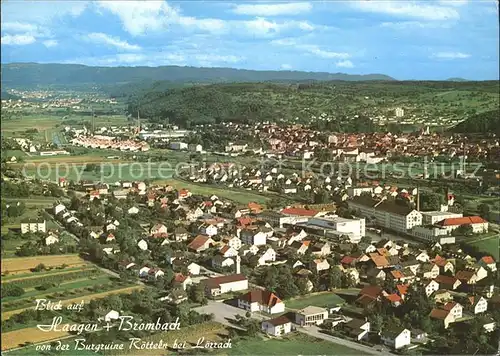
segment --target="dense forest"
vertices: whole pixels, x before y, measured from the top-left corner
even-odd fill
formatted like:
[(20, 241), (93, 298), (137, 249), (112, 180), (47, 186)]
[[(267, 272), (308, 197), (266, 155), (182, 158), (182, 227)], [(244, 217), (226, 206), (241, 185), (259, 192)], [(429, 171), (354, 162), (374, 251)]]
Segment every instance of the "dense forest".
[(96, 67), (74, 64), (11, 63), (2, 65), (1, 72), (2, 84), (11, 87), (17, 87), (57, 85), (80, 85), (84, 83), (90, 83), (94, 85), (119, 85), (146, 81), (165, 80), (173, 82), (190, 83), (251, 82), (270, 81), (334, 80), (356, 81), (361, 80), (395, 80), (391, 77), (381, 74), (353, 75), (339, 73), (284, 71), (261, 71), (226, 68), (207, 68), (172, 66), (148, 67)]
[(452, 131), (458, 133), (493, 133), (500, 134), (500, 110), (497, 109), (475, 115), (462, 122), (456, 126), (452, 128)]
[(141, 117), (160, 123), (170, 122), (187, 128), (194, 124), (213, 123), (228, 121), (250, 122), (259, 121), (292, 121), (311, 120), (316, 122), (319, 129), (331, 129), (335, 131), (371, 131), (376, 128), (369, 127), (369, 117), (380, 114), (392, 116), (396, 106), (412, 107), (411, 114), (428, 116), (451, 116), (461, 119), (498, 106), (498, 82), (406, 82), (388, 81), (350, 82), (335, 81), (329, 82), (275, 83), (266, 82), (258, 83), (233, 83), (198, 85), (181, 88), (164, 88), (172, 84), (159, 82), (147, 89), (143, 88), (128, 95), (128, 113), (135, 117), (139, 111)]

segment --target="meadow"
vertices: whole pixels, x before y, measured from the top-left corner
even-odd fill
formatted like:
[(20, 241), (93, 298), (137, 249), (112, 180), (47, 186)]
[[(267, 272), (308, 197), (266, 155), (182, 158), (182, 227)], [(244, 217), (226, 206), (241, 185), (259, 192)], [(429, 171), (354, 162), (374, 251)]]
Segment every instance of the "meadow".
[(76, 254), (72, 254), (70, 255), (57, 255), (39, 256), (16, 258), (4, 259), (2, 260), (1, 269), (2, 274), (7, 273), (10, 275), (30, 272), (30, 270), (40, 264), (43, 264), (47, 267), (58, 267), (62, 265), (66, 265), (71, 267), (84, 266), (89, 263), (82, 259)]
[(272, 195), (270, 194), (266, 196), (255, 193), (256, 192), (233, 189), (225, 187), (219, 187), (211, 185), (200, 185), (177, 179), (168, 179), (166, 180), (159, 180), (152, 182), (157, 184), (170, 185), (177, 189), (187, 189), (194, 194), (206, 196), (216, 195), (217, 197), (228, 199), (241, 204), (247, 204), (250, 202), (255, 202), (264, 204), (271, 199)]
[(344, 304), (345, 300), (340, 297), (336, 294), (331, 292), (322, 292), (314, 294), (304, 297), (300, 297), (292, 299), (286, 301), (286, 305), (287, 309), (299, 310), (309, 306), (313, 306), (322, 307), (326, 308), (335, 306), (339, 304)]

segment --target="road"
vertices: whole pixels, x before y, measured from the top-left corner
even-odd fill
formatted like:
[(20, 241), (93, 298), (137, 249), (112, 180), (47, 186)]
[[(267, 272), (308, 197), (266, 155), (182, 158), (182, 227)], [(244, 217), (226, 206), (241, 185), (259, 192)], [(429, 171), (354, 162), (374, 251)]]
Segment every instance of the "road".
[[(235, 315), (245, 316), (246, 312), (245, 310), (229, 305), (220, 301), (215, 301), (209, 300), (207, 305), (192, 309), (200, 313), (214, 314), (214, 321), (218, 322), (224, 325), (242, 330), (244, 330), (229, 321), (235, 318)], [(394, 355), (386, 351), (381, 352), (371, 347), (360, 344), (352, 341), (321, 333), (319, 327), (297, 327), (297, 331), (316, 338), (342, 345), (361, 352), (373, 355), (383, 356), (390, 355)], [(252, 313), (252, 317), (261, 321), (270, 318), (258, 313)]]

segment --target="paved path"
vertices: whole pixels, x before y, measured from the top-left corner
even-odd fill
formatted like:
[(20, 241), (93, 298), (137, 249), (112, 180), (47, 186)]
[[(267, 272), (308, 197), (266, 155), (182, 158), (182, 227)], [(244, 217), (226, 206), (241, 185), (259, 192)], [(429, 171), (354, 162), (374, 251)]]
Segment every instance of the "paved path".
[[(245, 316), (246, 312), (245, 310), (231, 306), (220, 301), (209, 300), (207, 305), (196, 308), (194, 310), (201, 313), (214, 314), (214, 321), (218, 322), (227, 326), (244, 330), (231, 322), (227, 319), (234, 319), (236, 314), (243, 316)], [(357, 343), (352, 341), (321, 333), (319, 327), (297, 327), (297, 331), (316, 338), (342, 345), (347, 347), (367, 354), (381, 356), (394, 355), (386, 351), (381, 352), (374, 348)], [(252, 313), (252, 318), (260, 320), (268, 319), (269, 317), (256, 313)]]
[(373, 355), (394, 355), (389, 352), (382, 352), (375, 349), (375, 348), (364, 345), (348, 340), (322, 333), (321, 333), (319, 328), (314, 326), (309, 327), (298, 327), (297, 331), (308, 335), (317, 338), (345, 346), (349, 348), (357, 350), (361, 352), (366, 353)]

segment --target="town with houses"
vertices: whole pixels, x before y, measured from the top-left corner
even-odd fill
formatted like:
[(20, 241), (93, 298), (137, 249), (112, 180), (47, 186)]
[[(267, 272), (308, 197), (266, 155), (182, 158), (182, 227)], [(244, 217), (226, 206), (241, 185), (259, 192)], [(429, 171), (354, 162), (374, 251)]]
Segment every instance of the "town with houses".
[[(421, 211), (416, 207), (397, 205), (394, 196), (413, 201), (419, 190), (377, 185), (357, 187), (345, 182), (328, 182), (345, 192), (340, 204), (347, 203), (350, 217), (343, 217), (346, 211), (336, 204), (298, 204), (272, 209), (255, 202), (239, 205), (215, 195), (202, 196), (166, 185), (149, 185), (143, 182), (122, 182), (112, 185), (90, 182), (72, 183), (72, 188), (81, 193), (76, 210), (64, 203), (55, 203), (49, 215), (68, 231), (77, 235), (85, 234), (102, 253), (99, 262), (111, 270), (124, 271), (148, 284), (165, 277), (166, 269), (172, 271), (172, 289), (161, 299), (174, 304), (187, 303), (189, 289), (199, 284), (209, 302), (204, 308), (213, 309), (217, 321), (227, 323), (225, 316), (245, 311), (260, 321), (261, 331), (276, 338), (296, 331), (328, 339), (329, 335), (343, 337), (350, 344), (359, 345), (358, 349), (382, 346), (383, 352), (394, 352), (422, 347), (433, 342), (438, 331), (475, 321), (486, 335), (495, 331), (498, 325), (489, 313), (500, 306), (500, 296), (496, 290), (497, 262), (491, 255), (473, 256), (456, 245), (454, 235), (457, 230), (470, 229), (474, 235), (491, 231), (488, 222), (479, 216), (464, 216), (453, 211), (454, 199), (452, 194), (447, 194), (447, 203), (438, 211)], [(265, 277), (274, 271), (287, 271), (302, 298), (327, 293), (339, 295), (338, 302), (325, 305), (309, 305), (292, 310), (287, 307), (288, 294), (282, 295), (276, 290), (288, 291)], [(397, 323), (375, 321), (372, 312), (382, 309), (388, 315), (398, 315), (398, 310), (405, 310), (406, 302), (416, 309), (413, 299), (419, 296), (431, 309), (408, 324), (406, 318)], [(59, 244), (59, 231), (48, 228), (46, 219), (22, 221), (20, 228), (21, 234), (32, 233), (42, 236), (43, 245)], [(140, 217), (150, 216), (152, 211), (177, 217), (166, 224), (161, 222), (149, 223)], [(368, 234), (373, 222), (378, 226), (406, 238), (401, 239)], [(134, 231), (126, 240), (137, 245), (122, 250), (125, 230)], [(138, 225), (121, 230), (122, 223), (131, 217)], [(154, 252), (168, 246), (174, 246), (167, 255)], [(69, 183), (61, 178), (59, 185), (66, 189)], [(218, 301), (227, 299), (236, 301), (230, 305)], [(98, 212), (94, 217), (85, 212), (89, 210)]]

